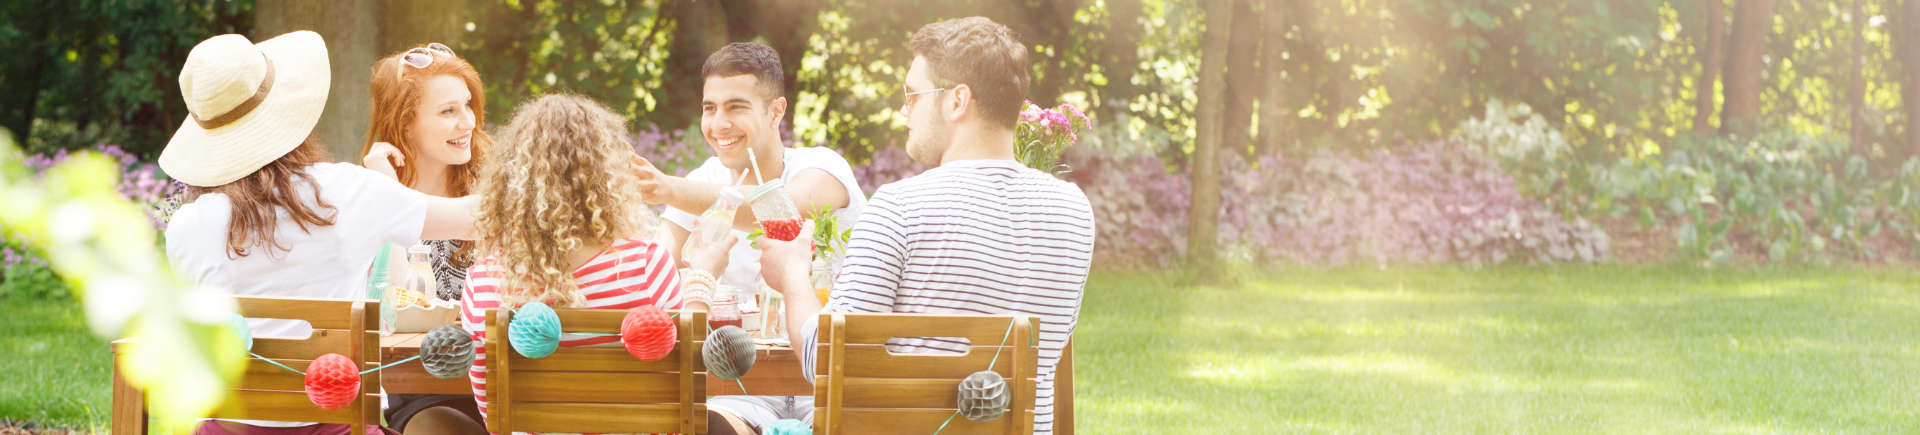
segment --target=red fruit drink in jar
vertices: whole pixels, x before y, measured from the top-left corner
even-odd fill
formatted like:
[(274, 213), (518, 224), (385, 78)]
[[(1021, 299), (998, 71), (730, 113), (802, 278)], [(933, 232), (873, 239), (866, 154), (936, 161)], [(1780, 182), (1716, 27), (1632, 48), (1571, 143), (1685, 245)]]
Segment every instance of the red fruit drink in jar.
[(802, 220), (799, 218), (775, 220), (766, 220), (759, 223), (767, 236), (780, 241), (792, 241), (796, 239), (801, 231), (802, 227)]

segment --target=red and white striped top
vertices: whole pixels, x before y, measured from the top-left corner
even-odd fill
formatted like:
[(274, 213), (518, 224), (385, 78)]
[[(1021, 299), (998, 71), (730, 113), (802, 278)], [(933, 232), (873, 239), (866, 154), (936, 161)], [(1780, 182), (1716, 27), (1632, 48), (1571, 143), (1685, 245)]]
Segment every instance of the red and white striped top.
[[(574, 271), (573, 275), (579, 290), (584, 296), (582, 304), (574, 308), (609, 309), (626, 309), (646, 304), (653, 304), (667, 310), (680, 309), (682, 286), (668, 249), (650, 241), (624, 239), (618, 241)], [(500, 279), (504, 272), (493, 257), (488, 257), (470, 267), (462, 304), (462, 325), (475, 339), (476, 357), (468, 376), (483, 418), (488, 411), (485, 381), (487, 362), (485, 324), (486, 312), (501, 307)], [(562, 333), (560, 346), (571, 347), (617, 343), (620, 337), (608, 336), (583, 336)]]

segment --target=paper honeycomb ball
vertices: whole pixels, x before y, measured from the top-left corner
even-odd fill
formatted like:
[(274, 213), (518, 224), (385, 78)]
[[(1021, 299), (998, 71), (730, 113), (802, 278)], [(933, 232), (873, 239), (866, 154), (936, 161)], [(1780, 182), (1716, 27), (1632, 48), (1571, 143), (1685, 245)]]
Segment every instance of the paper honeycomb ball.
[(361, 378), (357, 365), (347, 357), (336, 353), (328, 353), (312, 361), (305, 373), (305, 389), (310, 402), (323, 409), (336, 410), (348, 406), (360, 394)]
[(253, 345), (253, 341), (250, 330), (250, 326), (245, 317), (237, 313), (230, 318), (230, 327), (240, 340), (246, 350), (251, 353)]
[(558, 347), (561, 327), (557, 314), (552, 308), (541, 302), (536, 301), (525, 304), (515, 312), (508, 329), (509, 343), (516, 352), (525, 357), (534, 359), (543, 358), (553, 353)]
[(780, 419), (769, 425), (762, 430), (762, 435), (811, 435), (811, 427), (801, 420), (793, 419)]
[(642, 361), (658, 361), (670, 353), (677, 341), (677, 329), (665, 311), (655, 305), (641, 305), (629, 310), (622, 322), (621, 331), (621, 339), (626, 350), (636, 358)]
[(720, 378), (729, 380), (738, 379), (749, 371), (755, 363), (756, 355), (751, 337), (744, 329), (729, 325), (711, 331), (702, 347), (702, 358), (710, 373)]
[(980, 371), (969, 375), (959, 384), (957, 395), (958, 409), (968, 420), (976, 422), (986, 422), (995, 420), (1003, 416), (1010, 401), (1006, 382), (1000, 374), (992, 371)]
[(452, 379), (467, 375), (475, 356), (474, 342), (471, 335), (459, 326), (453, 325), (444, 325), (430, 330), (424, 337), (420, 348), (421, 362), (429, 374), (441, 379)]

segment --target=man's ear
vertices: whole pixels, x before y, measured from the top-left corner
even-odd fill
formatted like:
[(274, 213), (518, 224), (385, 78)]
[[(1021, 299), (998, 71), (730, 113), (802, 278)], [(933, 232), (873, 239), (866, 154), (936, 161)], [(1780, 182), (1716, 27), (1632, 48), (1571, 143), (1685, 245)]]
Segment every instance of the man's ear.
[(952, 95), (945, 107), (944, 114), (950, 122), (959, 122), (973, 114), (971, 112), (974, 105), (975, 100), (973, 100), (970, 87), (965, 84), (956, 84), (951, 91)]
[(782, 121), (786, 111), (788, 102), (784, 96), (774, 98), (769, 104), (768, 109), (770, 116), (773, 125), (778, 126)]

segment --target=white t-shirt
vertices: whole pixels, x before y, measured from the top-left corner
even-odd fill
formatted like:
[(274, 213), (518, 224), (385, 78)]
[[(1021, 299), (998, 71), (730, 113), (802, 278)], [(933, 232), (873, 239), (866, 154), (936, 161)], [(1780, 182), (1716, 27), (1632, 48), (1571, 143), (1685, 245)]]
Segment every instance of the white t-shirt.
[[(867, 198), (855, 179), (850, 164), (834, 150), (822, 147), (786, 148), (783, 153), (784, 169), (780, 179), (790, 181), (796, 174), (809, 169), (821, 169), (838, 181), (846, 189), (849, 200), (847, 206), (833, 212), (836, 219), (844, 228), (854, 222), (865, 205)], [(722, 286), (753, 291), (760, 289), (760, 251), (753, 248), (747, 240), (748, 232), (734, 230), (735, 236), (742, 240), (731, 249), (727, 269), (718, 280)], [(717, 158), (711, 157), (685, 177), (689, 180), (717, 185), (730, 185), (734, 180), (729, 170)], [(702, 210), (685, 211), (669, 206), (662, 214), (663, 218), (685, 230), (692, 231)], [(803, 214), (811, 211), (801, 210)]]
[[(165, 250), (173, 268), (187, 275), (195, 283), (222, 288), (235, 295), (355, 299), (367, 298), (365, 278), (375, 255), (388, 244), (408, 246), (418, 243), (425, 219), (427, 196), (373, 171), (347, 163), (319, 163), (304, 170), (319, 187), (320, 198), (332, 208), (333, 225), (302, 229), (291, 221), (286, 212), (279, 209), (275, 240), (287, 250), (253, 246), (247, 256), (231, 258), (227, 242), (232, 203), (225, 194), (207, 194), (179, 208), (173, 215), (165, 231)], [(306, 337), (312, 330), (304, 321), (253, 319), (249, 321), (254, 337)], [(296, 182), (300, 199), (323, 216), (329, 212), (314, 205), (311, 185)]]

